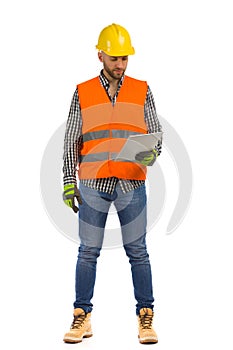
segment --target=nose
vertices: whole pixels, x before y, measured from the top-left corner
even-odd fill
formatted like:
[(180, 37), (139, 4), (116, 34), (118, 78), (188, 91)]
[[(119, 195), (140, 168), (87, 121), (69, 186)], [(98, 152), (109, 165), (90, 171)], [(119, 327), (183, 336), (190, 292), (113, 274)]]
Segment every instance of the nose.
[(122, 58), (118, 58), (118, 59), (116, 63), (116, 67), (119, 69), (123, 69), (124, 65), (123, 59)]

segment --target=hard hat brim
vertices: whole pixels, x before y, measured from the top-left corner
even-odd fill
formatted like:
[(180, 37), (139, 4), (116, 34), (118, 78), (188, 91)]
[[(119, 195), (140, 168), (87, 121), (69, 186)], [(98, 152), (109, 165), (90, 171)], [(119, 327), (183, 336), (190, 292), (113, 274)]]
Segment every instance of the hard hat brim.
[(120, 50), (115, 51), (111, 49), (107, 49), (100, 47), (99, 46), (99, 45), (94, 46), (100, 51), (102, 51), (106, 54), (110, 56), (119, 57), (124, 56), (133, 55), (135, 54), (135, 50), (132, 46), (130, 50), (124, 50), (120, 51)]

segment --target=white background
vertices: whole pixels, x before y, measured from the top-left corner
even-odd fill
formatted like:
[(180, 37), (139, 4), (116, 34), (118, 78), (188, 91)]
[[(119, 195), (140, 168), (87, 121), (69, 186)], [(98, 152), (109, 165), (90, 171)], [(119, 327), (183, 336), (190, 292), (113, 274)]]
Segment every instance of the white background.
[[(194, 184), (191, 206), (183, 222), (171, 236), (164, 234), (178, 194), (178, 180), (174, 166), (165, 150), (159, 160), (166, 178), (167, 200), (162, 217), (148, 237), (148, 247), (151, 258), (156, 302), (155, 328), (160, 338), (156, 349), (168, 350), (172, 348), (187, 349), (232, 349), (232, 294), (232, 166), (232, 61), (232, 15), (229, 1), (181, 1), (95, 1), (53, 0), (29, 1), (2, 1), (0, 11), (1, 57), (1, 241), (0, 249), (1, 283), (0, 293), (1, 348), (8, 349), (22, 348), (27, 349), (64, 349), (69, 347), (62, 342), (63, 335), (68, 329), (72, 320), (72, 306), (74, 295), (74, 272), (78, 247), (58, 232), (46, 215), (40, 195), (40, 164), (45, 147), (55, 130), (66, 120), (75, 85), (98, 74), (101, 67), (96, 54), (95, 47), (100, 29), (113, 22), (124, 25), (130, 33), (137, 54), (130, 58), (127, 74), (147, 81), (153, 90), (158, 113), (168, 120), (183, 140), (192, 161)], [(99, 261), (94, 303), (93, 320), (94, 337), (74, 346), (83, 349), (111, 348), (138, 349), (144, 347), (138, 343), (130, 267), (122, 249), (104, 249)]]

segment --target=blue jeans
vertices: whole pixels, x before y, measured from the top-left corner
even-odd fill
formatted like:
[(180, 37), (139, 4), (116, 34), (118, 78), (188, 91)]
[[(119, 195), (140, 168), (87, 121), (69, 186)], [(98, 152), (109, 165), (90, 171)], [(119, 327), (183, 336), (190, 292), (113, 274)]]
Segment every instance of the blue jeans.
[(111, 202), (116, 208), (121, 227), (123, 246), (130, 262), (134, 289), (134, 295), (137, 302), (136, 307), (136, 313), (138, 316), (140, 308), (147, 307), (153, 309), (153, 304), (154, 300), (153, 295), (151, 268), (146, 246), (146, 192), (145, 185), (127, 193), (123, 193), (118, 183), (113, 194), (109, 194), (92, 189), (80, 184), (80, 192), (83, 200), (83, 204), (79, 206), (79, 234), (81, 242), (76, 267), (76, 281), (75, 285), (76, 293), (76, 299), (74, 303), (74, 308), (81, 308), (86, 312), (91, 312), (93, 305), (91, 302), (93, 295), (96, 276), (96, 265), (102, 246), (106, 222)]

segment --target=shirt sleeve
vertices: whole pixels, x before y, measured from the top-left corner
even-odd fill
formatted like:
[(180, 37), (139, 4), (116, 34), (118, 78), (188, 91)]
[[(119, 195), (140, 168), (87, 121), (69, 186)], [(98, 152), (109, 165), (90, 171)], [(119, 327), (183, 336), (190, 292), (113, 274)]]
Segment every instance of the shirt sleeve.
[(79, 101), (78, 90), (76, 89), (73, 96), (67, 121), (64, 142), (63, 165), (63, 181), (64, 185), (69, 184), (77, 184), (76, 173), (78, 161), (78, 150), (82, 132), (82, 124), (81, 111)]
[[(144, 114), (145, 122), (147, 126), (147, 129), (148, 133), (161, 132), (162, 132), (162, 127), (159, 121), (156, 110), (154, 99), (153, 95), (149, 86), (148, 87), (145, 104), (144, 107)], [(157, 148), (156, 146), (159, 155), (161, 154), (162, 148), (162, 141), (159, 141), (158, 144)]]

